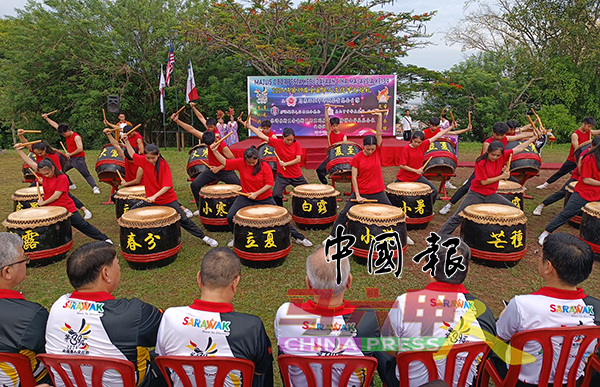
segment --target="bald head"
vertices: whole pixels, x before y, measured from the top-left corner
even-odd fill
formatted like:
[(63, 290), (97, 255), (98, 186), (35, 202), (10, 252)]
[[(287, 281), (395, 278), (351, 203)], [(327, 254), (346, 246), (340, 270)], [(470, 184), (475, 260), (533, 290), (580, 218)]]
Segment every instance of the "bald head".
[[(341, 281), (339, 285), (337, 285), (336, 280), (337, 271), (335, 270), (337, 265), (335, 260), (330, 260), (328, 263), (325, 256), (325, 250), (323, 246), (319, 246), (307, 259), (306, 267), (307, 271), (307, 275), (310, 286), (314, 289), (333, 289), (333, 296), (337, 296), (344, 293), (348, 283), (350, 272), (350, 264), (347, 258), (341, 260)], [(330, 250), (330, 255), (335, 252), (335, 247)]]

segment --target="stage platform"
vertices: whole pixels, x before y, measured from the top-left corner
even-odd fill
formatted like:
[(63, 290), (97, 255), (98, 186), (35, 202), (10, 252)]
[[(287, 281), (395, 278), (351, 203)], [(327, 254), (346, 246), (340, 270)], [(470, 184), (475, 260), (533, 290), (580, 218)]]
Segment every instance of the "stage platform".
[[(316, 169), (326, 157), (326, 151), (328, 144), (326, 137), (305, 137), (299, 136), (295, 138), (301, 143), (303, 154), (300, 166), (309, 169)], [(402, 150), (409, 142), (400, 140), (394, 137), (383, 137), (382, 156), (383, 154), (383, 166), (398, 166)], [(248, 139), (230, 146), (230, 148), (235, 157), (243, 157), (243, 151), (254, 144), (257, 148), (262, 142), (262, 140), (254, 136)], [(542, 163), (541, 169), (549, 169), (558, 170), (562, 165), (562, 163)], [(474, 168), (475, 163), (474, 160), (465, 161), (459, 159), (458, 167)], [(362, 146), (363, 137), (351, 137), (347, 139)]]

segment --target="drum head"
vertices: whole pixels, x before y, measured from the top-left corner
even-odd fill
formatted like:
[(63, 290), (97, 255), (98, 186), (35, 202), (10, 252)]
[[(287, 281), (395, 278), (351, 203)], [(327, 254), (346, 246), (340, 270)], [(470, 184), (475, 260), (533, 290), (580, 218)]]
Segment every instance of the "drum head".
[(212, 185), (202, 187), (200, 191), (200, 195), (204, 197), (213, 198), (227, 198), (237, 196), (236, 192), (240, 192), (243, 188), (239, 185), (231, 184), (218, 184)]
[(331, 186), (322, 184), (304, 184), (295, 187), (292, 193), (293, 196), (304, 198), (315, 198), (332, 196), (336, 196), (340, 193)]
[(574, 181), (570, 183), (569, 184), (566, 188), (565, 186), (566, 191), (571, 192), (569, 193), (574, 193), (574, 191), (575, 187), (578, 182), (576, 181)]
[(596, 218), (600, 218), (600, 202), (589, 202), (584, 206), (583, 211), (589, 215), (590, 215)]
[(354, 221), (358, 221), (365, 224), (372, 224), (382, 226), (386, 226), (406, 221), (406, 216), (401, 209), (390, 205), (375, 203), (367, 203), (355, 205), (348, 210), (348, 218)]
[(117, 221), (119, 225), (123, 227), (144, 228), (164, 227), (172, 224), (180, 220), (180, 216), (176, 210), (170, 207), (164, 206), (149, 206), (130, 210), (123, 214)]
[(29, 208), (9, 214), (7, 218), (3, 223), (4, 227), (19, 228), (29, 228), (45, 226), (67, 219), (71, 215), (66, 208), (55, 206), (44, 206), (46, 207)]
[(386, 190), (388, 193), (405, 196), (419, 196), (428, 194), (432, 194), (433, 190), (430, 186), (424, 183), (416, 182), (395, 182), (388, 185), (387, 186)]
[(511, 194), (520, 193), (524, 192), (524, 189), (519, 183), (507, 180), (500, 180), (499, 183), (497, 193), (502, 194)]
[(233, 219), (234, 223), (246, 226), (258, 226), (256, 227), (283, 225), (291, 221), (291, 216), (285, 208), (274, 205), (258, 205), (254, 206), (251, 206), (240, 209), (235, 215)]
[[(25, 188), (22, 188), (17, 190), (11, 198), (14, 200), (22, 198), (37, 198), (38, 192), (38, 191), (37, 187), (29, 187)], [(43, 197), (43, 188), (41, 185), (39, 188), (40, 192)]]
[(487, 203), (469, 205), (458, 215), (479, 224), (492, 224), (507, 225), (526, 224), (527, 218), (523, 211), (516, 207), (501, 204)]
[(116, 194), (115, 193), (115, 198), (122, 199), (126, 199), (131, 196), (134, 195), (132, 196), (146, 197), (145, 190), (145, 186), (143, 185), (135, 185), (137, 186), (124, 187), (118, 190)]

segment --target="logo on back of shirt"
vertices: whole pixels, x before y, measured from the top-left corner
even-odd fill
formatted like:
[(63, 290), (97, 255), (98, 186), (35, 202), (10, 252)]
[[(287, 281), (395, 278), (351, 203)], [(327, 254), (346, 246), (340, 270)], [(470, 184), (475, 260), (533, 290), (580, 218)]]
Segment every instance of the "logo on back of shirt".
[(570, 305), (572, 306), (564, 305), (560, 305), (550, 304), (550, 312), (555, 313), (570, 314), (574, 316), (581, 316), (583, 315), (594, 316), (594, 311), (592, 305)]
[(344, 351), (345, 353), (344, 345), (340, 343), (340, 340), (336, 338), (335, 341), (335, 346), (330, 350), (325, 349), (325, 348), (318, 344), (316, 345), (316, 349), (320, 349), (318, 353), (315, 355), (320, 356), (338, 356), (343, 355)]
[(220, 321), (213, 319), (208, 320), (198, 319), (192, 317), (186, 316), (183, 320), (182, 325), (186, 326), (190, 326), (195, 328), (199, 328), (204, 330), (213, 332), (217, 334), (222, 334), (229, 335), (231, 321)]
[[(77, 301), (69, 300), (63, 305), (63, 309), (75, 310), (79, 312), (93, 312), (101, 314), (105, 313), (104, 312), (104, 303), (85, 301)], [(87, 314), (89, 313), (84, 313)]]
[(190, 345), (185, 346), (193, 351), (190, 354), (190, 356), (205, 357), (214, 357), (218, 351), (216, 342), (213, 343), (212, 337), (208, 337), (208, 341), (206, 346), (204, 350), (200, 349), (197, 344), (190, 340)]
[(440, 329), (447, 330), (445, 337), (450, 339), (453, 343), (458, 344), (462, 344), (467, 342), (467, 337), (470, 331), (469, 324), (466, 324), (465, 320), (461, 317), (457, 325), (453, 327), (448, 323), (444, 322)]
[(67, 345), (65, 350), (64, 348), (62, 353), (73, 354), (89, 354), (89, 345), (87, 344), (87, 340), (91, 332), (89, 324), (86, 324), (86, 320), (82, 319), (80, 327), (77, 333), (69, 324), (65, 322), (65, 326), (60, 328), (65, 332), (64, 340)]

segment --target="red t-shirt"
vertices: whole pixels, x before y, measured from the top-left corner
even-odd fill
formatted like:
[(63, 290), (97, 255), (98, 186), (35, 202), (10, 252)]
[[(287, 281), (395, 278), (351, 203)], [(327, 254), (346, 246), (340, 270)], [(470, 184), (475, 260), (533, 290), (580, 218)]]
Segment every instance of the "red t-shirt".
[(143, 182), (145, 187), (146, 197), (150, 197), (154, 195), (164, 187), (171, 187), (167, 192), (157, 198), (154, 203), (158, 205), (165, 204), (175, 201), (177, 197), (172, 187), (173, 187), (171, 172), (168, 164), (164, 159), (160, 160), (160, 164), (158, 178), (156, 177), (155, 166), (148, 162), (145, 157), (134, 153), (133, 158), (134, 164), (142, 168), (144, 173), (143, 176)]
[(581, 164), (581, 173), (578, 182), (575, 187), (575, 191), (584, 199), (591, 202), (600, 201), (600, 187), (586, 184), (583, 182), (583, 178), (591, 178), (600, 181), (600, 172), (597, 167), (596, 160), (595, 156), (591, 155), (584, 158)]
[(56, 167), (58, 171), (62, 171), (62, 167), (60, 161), (59, 155), (56, 153), (53, 154), (47, 153), (46, 156), (40, 156), (36, 155), (36, 163), (38, 163), (43, 159), (47, 157), (48, 158), (52, 160)]
[(372, 194), (381, 192), (385, 190), (382, 172), (382, 164), (381, 147), (378, 146), (375, 152), (368, 156), (365, 155), (363, 151), (360, 152), (353, 157), (351, 161), (351, 166), (358, 169), (358, 175), (357, 180), (359, 192), (361, 194)]
[[(499, 141), (504, 144), (505, 150), (508, 142), (508, 138), (507, 140), (506, 134), (501, 140), (496, 140), (492, 137), (489, 138), (484, 141), (484, 143), (486, 143), (490, 144), (494, 141)], [(481, 156), (483, 153), (483, 146), (482, 149)]]
[(138, 149), (137, 139), (142, 139), (142, 143), (143, 141), (143, 137), (137, 132), (136, 132), (130, 137), (128, 137), (128, 139), (132, 147)]
[[(75, 142), (75, 137), (79, 137), (81, 136), (74, 132), (73, 131), (71, 136), (66, 138), (66, 146), (69, 153), (75, 152), (77, 150), (77, 146)], [(70, 157), (85, 157), (85, 152), (83, 151), (73, 156)]]
[(263, 132), (263, 134), (264, 134), (268, 137), (272, 137), (277, 135), (276, 134), (270, 130), (268, 131), (270, 132), (266, 133)]
[[(239, 170), (240, 176), (242, 191), (246, 193), (250, 193), (255, 192), (261, 189), (266, 185), (274, 186), (274, 181), (272, 171), (267, 163), (262, 163), (260, 172), (256, 175), (252, 175), (254, 168), (246, 163), (243, 158), (238, 158), (234, 159), (230, 159), (226, 160), (225, 170)], [(262, 200), (272, 196), (272, 190), (270, 189), (258, 196), (256, 200)]]
[(73, 201), (69, 196), (69, 183), (68, 179), (66, 175), (62, 174), (51, 178), (43, 178), (44, 196), (44, 200), (48, 199), (57, 191), (61, 191), (62, 193), (58, 199), (51, 203), (47, 205), (51, 206), (60, 206), (66, 208), (71, 214), (77, 211), (76, 207)]
[[(268, 137), (269, 144), (274, 147), (278, 157), (284, 162), (292, 161), (298, 156), (302, 156), (302, 149), (298, 141), (294, 141), (291, 145), (284, 145), (283, 139)], [(278, 161), (277, 166), (277, 173), (287, 178), (297, 178), (302, 176), (300, 165), (300, 163), (290, 166), (286, 166), (285, 171), (281, 166)]]
[(432, 131), (432, 128), (428, 128), (423, 131), (425, 138), (425, 140), (427, 140), (433, 137), (438, 134), (441, 130), (442, 129), (438, 127), (435, 131)]
[[(411, 147), (410, 144), (405, 146), (402, 151), (400, 158), (400, 165), (404, 165), (416, 169), (420, 169), (423, 164), (423, 156), (427, 149), (429, 148), (430, 142), (429, 140), (424, 140), (418, 147), (414, 148)], [(407, 171), (401, 168), (396, 176), (399, 181), (406, 182), (413, 182), (417, 180), (421, 175), (417, 174), (413, 172)]]
[(499, 183), (498, 181), (492, 184), (482, 185), (481, 181), (498, 176), (502, 173), (502, 169), (508, 160), (509, 156), (513, 153), (512, 149), (508, 150), (505, 150), (503, 156), (493, 162), (486, 159), (477, 162), (475, 168), (475, 177), (471, 184), (471, 190), (484, 195), (491, 195), (497, 192)]
[[(578, 168), (576, 167), (571, 174), (571, 179), (578, 180), (579, 180), (580, 176)], [(589, 148), (588, 148), (581, 153), (580, 158), (584, 156), (589, 150)]]
[[(578, 138), (579, 144), (580, 145), (585, 142), (590, 140), (591, 136), (591, 132), (589, 130), (587, 133), (583, 133), (580, 129), (577, 129), (574, 133), (576, 134)], [(576, 161), (574, 155), (575, 148), (574, 148), (573, 144), (571, 144), (569, 156), (568, 155), (567, 161), (577, 162)]]
[(335, 132), (331, 131), (329, 135), (329, 143), (332, 145), (338, 142), (343, 141), (344, 141), (344, 136), (346, 136), (342, 133), (341, 132), (336, 134)]
[[(216, 167), (221, 165), (221, 164), (212, 151), (209, 148), (208, 153), (208, 159), (207, 163), (211, 166), (212, 166)], [(224, 141), (219, 144), (217, 149), (221, 154), (222, 156), (222, 149), (226, 147), (227, 145)]]
[(137, 175), (137, 171), (140, 167), (136, 165), (131, 161), (127, 159), (125, 161), (125, 175), (124, 177), (126, 182), (134, 181)]

